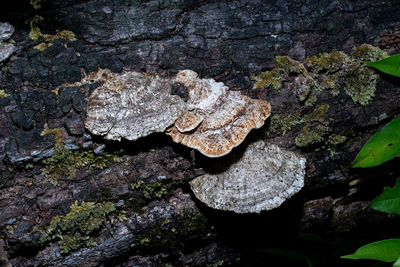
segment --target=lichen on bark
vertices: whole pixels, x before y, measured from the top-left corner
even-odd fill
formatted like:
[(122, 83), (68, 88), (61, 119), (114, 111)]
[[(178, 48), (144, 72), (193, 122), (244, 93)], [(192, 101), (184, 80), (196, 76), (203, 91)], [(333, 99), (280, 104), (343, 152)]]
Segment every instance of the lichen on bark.
[(41, 232), (39, 243), (43, 244), (50, 241), (57, 241), (62, 253), (66, 254), (82, 247), (92, 246), (96, 245), (91, 239), (91, 235), (102, 227), (110, 218), (110, 216), (116, 213), (116, 209), (113, 203), (109, 202), (98, 203), (82, 201), (80, 205), (76, 200), (70, 207), (70, 212), (64, 216), (54, 216), (47, 228)]
[[(43, 34), (40, 29), (37, 25), (45, 19), (42, 16), (36, 15), (30, 21), (30, 30), (29, 37), (33, 40), (39, 40), (40, 38), (44, 41), (33, 47), (36, 49), (42, 51), (51, 46), (52, 46), (52, 42), (56, 40), (61, 39), (65, 41), (75, 41), (77, 40), (74, 33), (72, 31), (68, 30), (57, 30), (55, 34)], [(32, 2), (31, 0), (31, 3), (35, 8), (38, 7), (40, 8), (39, 2)]]
[[(387, 56), (387, 53), (372, 45), (365, 44), (354, 48), (352, 53), (348, 55), (341, 51), (334, 50), (329, 53), (324, 53), (306, 58), (303, 64), (298, 61), (285, 57), (276, 57), (276, 67), (270, 71), (263, 72), (255, 77), (256, 82), (253, 88), (258, 88), (262, 87), (266, 88), (271, 87), (275, 89), (280, 89), (283, 82), (288, 83), (288, 86), (292, 87), (299, 100), (307, 106), (313, 106), (317, 101), (317, 93), (326, 90), (330, 90), (333, 95), (337, 95), (343, 90), (346, 94), (352, 98), (353, 102), (363, 106), (367, 105), (371, 102), (375, 92), (376, 87), (377, 75), (373, 70), (362, 63), (362, 61), (369, 60), (378, 60)], [(283, 62), (282, 58), (287, 58)]]
[(56, 128), (50, 129), (46, 123), (44, 129), (41, 133), (42, 136), (50, 134), (54, 135), (55, 144), (53, 152), (51, 156), (42, 160), (44, 166), (42, 169), (42, 173), (51, 180), (51, 182), (56, 184), (65, 179), (71, 180), (75, 177), (76, 173), (80, 168), (87, 167), (92, 167), (95, 169), (103, 169), (113, 162), (116, 163), (120, 163), (125, 160), (119, 155), (121, 151), (117, 151), (113, 153), (103, 153), (98, 155), (93, 152), (95, 151), (72, 151), (66, 148), (63, 142), (61, 128)]

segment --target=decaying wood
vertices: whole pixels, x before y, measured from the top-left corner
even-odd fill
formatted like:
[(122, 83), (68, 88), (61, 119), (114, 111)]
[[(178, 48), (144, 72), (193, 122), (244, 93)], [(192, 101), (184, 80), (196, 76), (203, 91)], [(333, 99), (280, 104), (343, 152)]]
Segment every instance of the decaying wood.
[[(14, 27), (14, 34), (5, 43), (13, 45), (16, 51), (0, 64), (0, 238), (5, 241), (4, 248), (13, 266), (105, 266), (204, 265), (236, 263), (246, 265), (246, 260), (258, 258), (251, 252), (264, 248), (286, 248), (293, 251), (292, 244), (325, 266), (344, 266), (337, 257), (344, 245), (353, 245), (354, 240), (378, 240), (388, 234), (397, 221), (367, 208), (368, 202), (380, 193), (384, 185), (391, 185), (398, 170), (398, 160), (369, 171), (348, 169), (352, 160), (368, 138), (392, 118), (400, 114), (400, 81), (395, 78), (357, 68), (353, 73), (373, 73), (377, 86), (368, 92), (369, 100), (364, 102), (353, 101), (354, 91), (324, 89), (306, 84), (305, 75), (296, 68), (301, 64), (307, 67), (307, 58), (336, 50), (350, 55), (353, 48), (368, 43), (391, 53), (399, 53), (398, 22), (399, 2), (386, 0), (348, 1), (287, 0), (279, 1), (108, 1), (94, 0), (13, 1), (7, 0), (0, 3), (0, 18)], [(253, 129), (238, 149), (242, 149), (254, 141), (261, 140), (300, 154), (307, 159), (305, 185), (301, 191), (276, 209), (255, 215), (240, 215), (213, 210), (199, 202), (190, 191), (189, 181), (207, 173), (212, 160), (197, 153), (193, 163), (190, 149), (175, 143), (163, 133), (155, 133), (134, 141), (108, 141), (85, 130), (86, 110), (88, 98), (103, 81), (62, 87), (76, 82), (100, 68), (119, 74), (124, 70), (171, 79), (181, 70), (191, 69), (203, 77), (222, 82), (230, 89), (254, 99), (267, 100), (271, 105), (271, 116), (260, 129)], [(276, 68), (283, 76), (273, 81), (282, 83), (280, 89), (269, 86), (254, 88), (254, 77)], [(187, 100), (188, 93), (184, 86), (173, 85), (172, 92)], [(324, 70), (308, 77), (326, 74), (335, 75), (334, 71)], [(283, 61), (295, 63), (287, 68), (277, 66)], [(351, 85), (360, 77), (349, 76)], [(303, 90), (293, 88), (294, 80)], [(308, 232), (318, 236), (309, 239)]]

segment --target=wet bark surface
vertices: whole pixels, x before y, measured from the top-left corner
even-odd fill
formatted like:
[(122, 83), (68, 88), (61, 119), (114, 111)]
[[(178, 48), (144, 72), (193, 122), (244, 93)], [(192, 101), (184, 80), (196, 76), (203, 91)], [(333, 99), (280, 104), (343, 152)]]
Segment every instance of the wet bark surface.
[[(350, 53), (352, 48), (367, 42), (391, 53), (399, 53), (399, 4), (395, 1), (319, 1), (313, 0), (235, 1), (156, 1), (56, 0), (41, 2), (41, 8), (35, 9), (26, 1), (5, 1), (1, 2), (0, 19), (16, 27), (12, 39), (16, 52), (0, 65), (0, 110), (0, 251), (3, 246), (12, 266), (153, 266), (164, 265), (183, 266), (235, 264), (239, 265), (258, 264), (268, 261), (304, 263), (277, 256), (281, 252), (296, 251), (310, 258), (315, 266), (346, 265), (338, 257), (367, 242), (393, 236), (398, 219), (367, 208), (369, 202), (381, 192), (384, 185), (392, 185), (398, 173), (398, 159), (372, 170), (351, 170), (349, 166), (357, 153), (368, 138), (385, 124), (400, 113), (400, 80), (380, 74), (374, 98), (366, 107), (356, 103), (346, 94), (333, 95), (327, 92), (319, 92), (314, 106), (305, 107), (287, 86), (276, 92), (270, 88), (252, 89), (254, 82), (251, 77), (274, 67), (276, 56), (287, 55), (297, 60), (335, 49)], [(332, 145), (323, 140), (306, 147), (295, 146), (295, 138), (302, 130), (305, 124), (294, 124), (285, 131), (276, 130), (269, 119), (261, 129), (253, 130), (242, 145), (260, 139), (302, 154), (307, 158), (306, 185), (302, 191), (275, 210), (249, 215), (239, 215), (210, 209), (195, 199), (187, 182), (201, 174), (210, 162), (198, 153), (173, 142), (164, 134), (153, 134), (133, 142), (110, 142), (90, 134), (84, 127), (86, 101), (94, 85), (77, 87), (61, 85), (81, 80), (83, 75), (99, 68), (107, 68), (116, 73), (125, 69), (171, 77), (183, 69), (192, 69), (204, 77), (213, 78), (251, 97), (269, 100), (273, 114), (285, 115), (297, 112), (303, 117), (314, 112), (320, 103), (329, 104), (329, 108), (323, 115), (329, 126), (329, 133), (324, 138), (334, 134), (345, 136), (345, 141)], [(71, 215), (71, 206), (83, 207), (85, 203), (99, 204), (112, 203), (112, 208), (106, 210), (100, 205), (83, 209), (84, 215)], [(46, 38), (43, 34), (55, 35), (62, 30), (74, 32), (75, 38)], [(29, 35), (36, 26), (43, 35), (36, 40)], [(184, 89), (175, 88), (176, 93), (185, 96)], [(0, 252), (0, 262), (7, 264), (7, 260)], [(43, 21), (33, 21), (35, 15), (41, 15)]]

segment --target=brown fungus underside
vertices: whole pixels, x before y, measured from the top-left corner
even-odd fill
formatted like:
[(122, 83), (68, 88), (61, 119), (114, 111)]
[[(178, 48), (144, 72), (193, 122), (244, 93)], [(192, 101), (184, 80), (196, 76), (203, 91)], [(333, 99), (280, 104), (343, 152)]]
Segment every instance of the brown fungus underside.
[(208, 157), (219, 157), (228, 154), (232, 149), (240, 144), (245, 138), (251, 129), (263, 127), (264, 121), (270, 116), (270, 105), (267, 101), (249, 98), (236, 91), (229, 91), (225, 85), (212, 79), (202, 79), (198, 78), (198, 74), (190, 70), (179, 71), (176, 77), (175, 81), (184, 85), (189, 90), (189, 98), (187, 104), (188, 111), (178, 118), (174, 125), (165, 132), (171, 136), (174, 141), (196, 149)]

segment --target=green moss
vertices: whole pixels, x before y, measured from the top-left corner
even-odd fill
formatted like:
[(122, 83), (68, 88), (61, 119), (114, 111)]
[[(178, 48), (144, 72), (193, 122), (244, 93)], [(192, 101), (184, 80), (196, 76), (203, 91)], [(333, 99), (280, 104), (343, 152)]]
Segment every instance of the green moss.
[(40, 51), (43, 51), (47, 48), (52, 46), (52, 43), (41, 42), (41, 43), (33, 47), (36, 49)]
[(295, 60), (294, 60), (287, 56), (277, 56), (275, 57), (277, 68), (283, 70), (283, 72), (287, 75), (292, 73), (299, 74), (306, 74), (307, 72), (303, 64)]
[[(328, 71), (328, 74), (322, 76), (320, 86), (323, 89), (332, 89), (331, 91), (333, 95), (338, 95), (341, 89), (343, 88), (347, 95), (351, 97), (354, 103), (358, 103), (364, 106), (370, 103), (374, 95), (376, 87), (376, 81), (378, 77), (373, 71), (363, 64), (360, 60), (377, 60), (387, 56), (387, 53), (376, 47), (366, 44), (364, 44), (359, 47), (354, 48), (350, 58), (341, 51), (334, 51), (330, 53), (325, 53), (316, 58), (320, 59), (322, 61), (310, 64), (318, 71), (324, 69)], [(307, 61), (312, 62), (312, 57)], [(333, 57), (336, 60), (328, 60)]]
[(267, 135), (276, 134), (280, 134), (284, 135), (289, 131), (291, 130), (293, 126), (303, 123), (303, 122), (300, 118), (300, 113), (296, 113), (292, 114), (284, 115), (279, 114), (275, 114), (270, 117), (270, 121), (269, 125), (270, 125), (266, 132)]
[(342, 90), (351, 97), (354, 103), (360, 104), (364, 106), (370, 103), (374, 95), (376, 87), (376, 82), (378, 77), (373, 70), (364, 65), (360, 60), (377, 60), (387, 56), (387, 53), (375, 46), (364, 44), (354, 49), (350, 57), (343, 52), (335, 50), (329, 53), (324, 53), (306, 58), (304, 65), (287, 57), (276, 57), (276, 68), (268, 72), (264, 72), (255, 77), (256, 82), (254, 88), (267, 87), (271, 86), (275, 89), (281, 89), (283, 81), (289, 83), (289, 87), (295, 89), (300, 102), (307, 106), (313, 106), (318, 100), (318, 96), (319, 92), (329, 89), (333, 96), (337, 96)]
[(211, 265), (206, 265), (212, 267), (216, 267), (223, 266), (225, 263), (226, 262), (222, 259), (216, 262)]
[(134, 192), (134, 194), (125, 200), (125, 206), (131, 210), (139, 212), (142, 211), (143, 207), (151, 201), (160, 199), (165, 198), (171, 195), (175, 192), (178, 187), (182, 186), (186, 182), (185, 178), (177, 180), (167, 179), (157, 180), (156, 182), (146, 183), (142, 180), (132, 184), (131, 188)]
[(153, 183), (146, 184), (142, 181), (137, 182), (139, 183), (132, 184), (131, 188), (134, 190), (138, 190), (142, 192), (144, 197), (147, 199), (152, 199), (154, 198), (159, 199), (168, 194), (168, 190), (164, 187), (162, 182), (158, 181)]
[(41, 136), (50, 134), (54, 135), (55, 147), (53, 155), (49, 158), (42, 160), (44, 167), (42, 170), (42, 174), (57, 182), (60, 179), (70, 179), (74, 178), (78, 169), (84, 167), (91, 167), (97, 169), (104, 169), (112, 162), (122, 163), (124, 159), (118, 155), (121, 151), (114, 153), (107, 153), (99, 155), (94, 154), (92, 151), (71, 151), (65, 148), (63, 144), (61, 129), (59, 128), (50, 129), (46, 123), (44, 129), (41, 133)]
[[(43, 42), (35, 46), (34, 48), (39, 50), (42, 51), (51, 46), (51, 42), (56, 41), (54, 40), (62, 39), (66, 41), (76, 41), (75, 35), (72, 31), (66, 30), (56, 31), (56, 34), (43, 34), (37, 25), (38, 24), (44, 20), (43, 17), (39, 16), (40, 15), (35, 15), (35, 17), (31, 20), (30, 21), (30, 30), (29, 37), (33, 40), (38, 40), (39, 38), (43, 38), (45, 42)], [(33, 0), (36, 1), (38, 0)]]
[(381, 58), (387, 53), (374, 46), (364, 44), (359, 47), (354, 49), (351, 57), (346, 58), (342, 67), (339, 72), (332, 74), (326, 75), (322, 85), (323, 86), (331, 88), (331, 93), (337, 96), (343, 87), (347, 95), (351, 97), (354, 103), (358, 103), (362, 105), (366, 105), (370, 103), (374, 95), (376, 87), (376, 81), (378, 77), (375, 73), (361, 62), (358, 60), (363, 59), (367, 59), (376, 60)]
[(309, 93), (305, 99), (304, 104), (304, 106), (309, 107), (314, 106), (317, 102), (317, 90), (313, 89), (311, 89), (310, 88)]
[(56, 181), (60, 179), (71, 179), (75, 177), (76, 173), (79, 168), (87, 167), (91, 167), (97, 169), (103, 169), (107, 167), (110, 163), (115, 162), (122, 162), (124, 159), (116, 154), (112, 154), (106, 153), (101, 155), (97, 155), (90, 151), (74, 151), (67, 150), (64, 146), (55, 146), (55, 150), (52, 157), (43, 160), (42, 162), (45, 166), (42, 170), (43, 174), (51, 179)]
[(30, 3), (34, 9), (40, 9), (41, 7), (41, 0), (30, 0)]
[(150, 241), (151, 240), (147, 237), (143, 236), (144, 237), (139, 238), (139, 243), (141, 246), (145, 246), (149, 245)]
[(376, 82), (378, 77), (372, 69), (364, 65), (356, 64), (348, 67), (348, 71), (343, 79), (344, 79), (344, 89), (347, 95), (351, 97), (354, 103), (358, 103), (364, 106), (371, 102), (375, 92), (376, 88)]
[(312, 126), (308, 124), (304, 127), (303, 128), (299, 134), (295, 139), (295, 142), (298, 147), (305, 147), (316, 144), (322, 142), (329, 131), (330, 130), (328, 126), (322, 125)]
[(189, 211), (182, 212), (174, 218), (166, 219), (162, 219), (152, 224), (147, 230), (137, 235), (137, 242), (143, 248), (151, 250), (155, 248), (161, 248), (173, 250), (182, 246), (182, 243), (202, 235), (207, 231), (209, 226), (205, 217), (195, 212), (187, 210)]
[(101, 228), (116, 211), (113, 203), (109, 202), (98, 203), (88, 202), (82, 202), (80, 206), (77, 201), (71, 205), (69, 213), (64, 216), (54, 216), (46, 230), (41, 232), (41, 234), (39, 242), (42, 244), (51, 241), (58, 241), (61, 252), (65, 254), (83, 247), (94, 246), (95, 244), (90, 238), (93, 233)]
[(76, 41), (75, 35), (72, 31), (66, 30), (60, 30), (62, 31), (57, 30), (55, 35), (47, 34), (43, 34), (42, 36), (46, 42), (52, 42), (58, 39), (60, 39), (72, 41)]
[(327, 89), (331, 89), (331, 93), (335, 96), (339, 94), (340, 84), (340, 80), (342, 73), (341, 71), (345, 69), (347, 64), (351, 63), (351, 58), (341, 51), (333, 50), (332, 52), (319, 54), (319, 55), (310, 57), (305, 60), (305, 64), (310, 71), (307, 80), (306, 86), (309, 88), (307, 98), (303, 97), (306, 100), (303, 100), (301, 94), (299, 98), (303, 103), (304, 101), (305, 106), (313, 106), (317, 101), (317, 96), (318, 92), (323, 91)]
[(7, 93), (3, 90), (0, 90), (0, 98), (5, 98), (10, 96), (11, 95)]
[(37, 40), (42, 34), (37, 24), (43, 21), (44, 20), (43, 17), (39, 16), (40, 15), (35, 15), (35, 17), (31, 20), (30, 21), (30, 30), (29, 37), (33, 40)]
[(319, 73), (317, 72), (325, 71), (329, 70), (331, 72), (339, 69), (345, 64), (350, 61), (350, 59), (345, 53), (341, 51), (333, 50), (332, 52), (319, 54), (318, 56), (314, 56), (310, 57), (305, 60), (305, 65), (313, 71)]
[(45, 123), (43, 131), (39, 134), (42, 136), (48, 135), (50, 134), (54, 135), (55, 146), (62, 146), (63, 143), (62, 138), (62, 133), (60, 128), (56, 128), (50, 129), (47, 124), (48, 123)]
[(300, 101), (307, 107), (313, 106), (317, 101), (317, 92), (321, 90), (320, 89), (318, 83), (312, 78), (308, 76), (309, 77), (306, 77), (305, 87), (300, 91), (299, 92), (298, 96)]
[(131, 185), (132, 190), (136, 190), (140, 192), (143, 196), (145, 199), (149, 200), (156, 199), (160, 199), (170, 194), (174, 191), (176, 187), (182, 184), (183, 182), (167, 180), (159, 180), (153, 183), (147, 183), (147, 184), (142, 181), (140, 181)]
[(336, 146), (341, 144), (345, 142), (347, 138), (348, 137), (336, 134), (331, 134), (333, 135), (330, 135), (328, 139), (328, 143), (333, 146)]
[(312, 111), (311, 113), (304, 116), (304, 121), (309, 122), (317, 121), (318, 122), (324, 122), (325, 120), (324, 116), (327, 112), (329, 108), (329, 105), (327, 104), (321, 104)]
[(322, 80), (320, 84), (319, 85), (322, 90), (331, 89), (330, 91), (332, 94), (332, 95), (336, 96), (340, 93), (340, 89), (338, 85), (340, 82), (340, 77), (339, 73), (334, 73), (334, 74), (323, 76), (321, 80)]
[(304, 116), (303, 120), (306, 124), (298, 135), (295, 139), (295, 142), (298, 147), (307, 147), (313, 145), (318, 144), (324, 148), (328, 149), (333, 155), (334, 151), (333, 147), (343, 143), (347, 137), (336, 134), (332, 134), (327, 138), (326, 136), (330, 133), (329, 122), (328, 118), (325, 117), (329, 109), (329, 104), (321, 104), (315, 108), (312, 112)]
[(384, 51), (377, 47), (373, 46), (369, 44), (362, 44), (361, 46), (353, 48), (352, 54), (351, 54), (353, 58), (363, 61), (376, 61), (388, 56), (388, 54)]
[(275, 58), (276, 62), (276, 67), (270, 71), (263, 72), (253, 78), (256, 82), (253, 88), (266, 88), (270, 86), (274, 89), (279, 90), (282, 86), (282, 81), (286, 80), (291, 73), (298, 74), (304, 74), (307, 72), (304, 66), (299, 62), (294, 60), (287, 56), (278, 56)]
[(7, 225), (6, 228), (7, 231), (11, 236), (14, 232), (14, 227), (11, 225)]
[(275, 68), (274, 70), (263, 72), (257, 76), (256, 75), (253, 79), (257, 82), (254, 84), (254, 88), (266, 88), (270, 86), (272, 86), (272, 88), (276, 90), (281, 89), (282, 85), (281, 81), (284, 80), (284, 79), (279, 72), (279, 70)]
[(42, 162), (46, 166), (42, 169), (42, 173), (46, 176), (54, 180), (58, 180), (64, 178), (72, 179), (75, 175), (77, 169), (75, 165), (75, 158), (72, 152), (66, 149), (62, 146), (56, 146), (52, 157), (43, 160)]
[(31, 163), (27, 163), (24, 165), (24, 169), (28, 170), (32, 170), (34, 167), (35, 166)]

